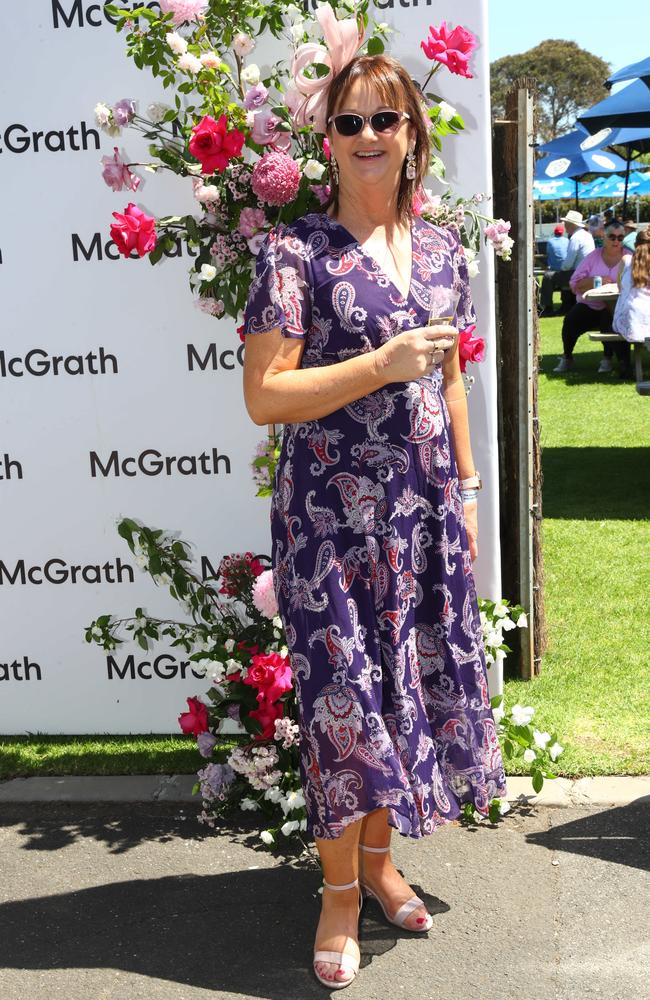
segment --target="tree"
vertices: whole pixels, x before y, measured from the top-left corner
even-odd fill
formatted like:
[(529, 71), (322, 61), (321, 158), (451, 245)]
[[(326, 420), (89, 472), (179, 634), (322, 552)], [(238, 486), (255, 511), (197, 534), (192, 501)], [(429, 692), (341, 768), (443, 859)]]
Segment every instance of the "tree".
[(603, 84), (610, 73), (610, 64), (578, 46), (575, 42), (553, 39), (548, 39), (524, 53), (504, 57), (491, 63), (491, 95), (494, 116), (504, 118), (505, 95), (519, 77), (534, 77), (537, 83), (538, 132), (543, 140), (547, 141), (570, 129), (579, 113), (606, 97), (608, 93)]

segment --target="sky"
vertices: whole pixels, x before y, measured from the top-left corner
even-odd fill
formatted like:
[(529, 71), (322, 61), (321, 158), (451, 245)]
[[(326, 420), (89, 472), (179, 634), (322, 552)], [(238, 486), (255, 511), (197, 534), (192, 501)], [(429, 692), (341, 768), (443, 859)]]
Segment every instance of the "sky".
[(644, 22), (647, 29), (650, 15), (641, 13), (648, 0), (620, 0), (616, 3), (606, 0), (544, 0), (540, 3), (529, 0), (488, 0), (490, 44), (490, 61), (509, 55), (523, 52), (549, 37), (572, 41), (610, 63), (613, 71), (650, 55), (650, 32), (641, 29)]

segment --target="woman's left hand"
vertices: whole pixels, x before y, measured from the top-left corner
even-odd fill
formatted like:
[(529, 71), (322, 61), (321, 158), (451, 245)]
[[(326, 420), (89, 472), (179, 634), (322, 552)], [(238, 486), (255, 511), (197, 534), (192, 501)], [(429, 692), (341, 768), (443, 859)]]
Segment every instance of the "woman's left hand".
[(465, 524), (469, 547), (470, 554), (472, 562), (475, 560), (478, 554), (478, 502), (474, 500), (463, 504), (464, 510)]

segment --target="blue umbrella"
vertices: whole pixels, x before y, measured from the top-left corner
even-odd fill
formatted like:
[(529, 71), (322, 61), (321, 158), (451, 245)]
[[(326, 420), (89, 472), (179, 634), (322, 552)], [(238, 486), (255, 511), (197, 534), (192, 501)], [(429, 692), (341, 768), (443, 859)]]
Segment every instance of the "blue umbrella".
[(534, 199), (539, 201), (564, 199), (573, 197), (575, 193), (575, 186), (574, 182), (567, 178), (556, 178), (558, 179), (536, 180), (533, 181), (533, 195)]
[[(625, 179), (615, 175), (605, 178), (600, 178), (580, 187), (580, 197), (596, 199), (601, 198), (614, 199), (625, 197), (626, 187)], [(638, 173), (628, 181), (627, 190), (639, 196), (650, 193), (650, 174), (642, 174)]]
[(610, 76), (606, 82), (606, 87), (611, 87), (614, 83), (637, 79), (642, 79), (650, 88), (650, 56), (646, 58), (622, 68)]
[(593, 134), (606, 127), (629, 127), (650, 129), (650, 88), (641, 80), (637, 79), (617, 92), (609, 96), (578, 117), (578, 122)]

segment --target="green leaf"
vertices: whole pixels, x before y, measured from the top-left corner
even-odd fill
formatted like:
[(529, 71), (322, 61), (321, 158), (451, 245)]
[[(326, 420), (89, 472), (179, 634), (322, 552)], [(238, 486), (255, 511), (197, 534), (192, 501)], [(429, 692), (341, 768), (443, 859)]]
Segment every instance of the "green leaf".
[(369, 40), (368, 44), (367, 49), (368, 54), (372, 56), (377, 55), (383, 53), (385, 49), (384, 45), (382, 41), (379, 37), (374, 37)]
[(540, 792), (543, 786), (544, 780), (543, 776), (540, 770), (534, 770), (532, 777), (532, 782), (533, 788), (536, 793)]

